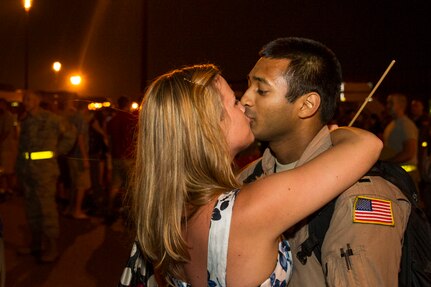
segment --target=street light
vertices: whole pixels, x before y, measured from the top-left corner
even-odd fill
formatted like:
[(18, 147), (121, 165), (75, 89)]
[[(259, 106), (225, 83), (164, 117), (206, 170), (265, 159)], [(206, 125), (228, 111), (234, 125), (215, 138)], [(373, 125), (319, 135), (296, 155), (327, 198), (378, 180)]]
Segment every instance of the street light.
[(62, 64), (59, 62), (57, 61), (52, 64), (52, 68), (55, 74), (55, 89), (58, 90), (58, 74), (62, 67)]
[(72, 85), (73, 86), (77, 87), (81, 85), (82, 83), (82, 79), (81, 75), (77, 74), (70, 76), (69, 80)]
[(53, 63), (52, 68), (57, 74), (61, 69), (62, 65), (60, 62), (59, 62), (57, 61)]
[(75, 71), (68, 76), (68, 88), (75, 92), (83, 92), (86, 87), (87, 83), (87, 77), (79, 71)]
[(32, 0), (23, 0), (23, 4), (24, 8), (28, 14), (28, 12), (29, 12), (32, 5)]
[(32, 4), (32, 0), (23, 0), (23, 6), (26, 12), (25, 34), (25, 45), (24, 66), (24, 89), (27, 90), (28, 88), (28, 84), (29, 54), (29, 15)]
[(70, 78), (70, 83), (75, 86), (79, 86), (80, 85), (82, 81), (82, 77), (79, 75), (72, 75)]

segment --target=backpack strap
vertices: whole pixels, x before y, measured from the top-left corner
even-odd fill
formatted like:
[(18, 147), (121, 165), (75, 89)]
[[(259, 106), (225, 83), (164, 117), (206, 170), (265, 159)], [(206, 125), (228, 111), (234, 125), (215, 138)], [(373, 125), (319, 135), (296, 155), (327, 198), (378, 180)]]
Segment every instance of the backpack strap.
[(417, 189), (415, 183), (411, 177), (403, 168), (396, 164), (384, 161), (379, 160), (366, 175), (369, 176), (379, 176), (390, 182), (399, 188), (402, 192), (407, 198), (413, 206), (418, 207), (418, 202), (419, 198)]
[(313, 252), (320, 263), (321, 263), (321, 248), (333, 214), (335, 206), (336, 198), (322, 208), (317, 212), (311, 216), (311, 219), (308, 223), (308, 232), (309, 236), (300, 246), (300, 251), (298, 251), (296, 255), (299, 261), (304, 265), (306, 264), (307, 258), (311, 256)]

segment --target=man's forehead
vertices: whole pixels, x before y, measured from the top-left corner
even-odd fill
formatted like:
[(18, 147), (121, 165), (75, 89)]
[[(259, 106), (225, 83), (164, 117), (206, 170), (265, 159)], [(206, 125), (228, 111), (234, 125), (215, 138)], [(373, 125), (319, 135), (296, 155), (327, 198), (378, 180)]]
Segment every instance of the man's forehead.
[(269, 85), (282, 79), (284, 80), (284, 76), (288, 66), (291, 60), (285, 59), (277, 59), (261, 57), (257, 62), (254, 67), (250, 72), (248, 76), (249, 80), (258, 82)]
[(290, 60), (286, 59), (277, 59), (261, 57), (257, 62), (249, 74), (249, 77), (259, 77), (263, 78), (264, 76), (267, 77), (277, 77), (284, 74), (290, 62)]

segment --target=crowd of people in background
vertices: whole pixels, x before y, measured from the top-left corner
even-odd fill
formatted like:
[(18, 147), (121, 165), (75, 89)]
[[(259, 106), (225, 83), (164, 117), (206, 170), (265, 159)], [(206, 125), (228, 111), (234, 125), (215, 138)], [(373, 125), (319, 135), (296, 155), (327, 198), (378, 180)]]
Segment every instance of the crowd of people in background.
[(18, 143), (18, 137), (17, 120), (16, 116), (12, 113), (9, 102), (4, 99), (0, 98), (0, 197), (4, 197), (13, 193), (13, 189), (15, 185), (14, 176), (15, 170), (14, 172)]
[[(48, 204), (48, 214), (57, 213), (79, 220), (94, 216), (101, 217), (106, 224), (110, 225), (120, 217), (123, 192), (127, 186), (128, 173), (132, 165), (134, 144), (134, 129), (137, 123), (137, 114), (131, 108), (130, 98), (123, 96), (119, 98), (117, 104), (112, 107), (93, 110), (88, 109), (88, 101), (84, 100), (71, 99), (54, 106), (52, 102), (45, 101), (35, 94), (40, 100), (35, 102), (40, 108), (48, 111), (56, 116), (56, 121), (64, 126), (64, 133), (74, 140), (64, 151), (55, 155), (58, 174), (54, 167), (46, 184), (55, 184), (52, 188), (54, 206)], [(357, 118), (354, 126), (369, 130), (383, 140), (385, 147), (381, 158), (397, 163), (408, 168), (418, 187), (422, 205), (431, 219), (431, 150), (429, 146), (431, 135), (429, 104), (419, 99), (412, 99), (408, 95), (392, 94), (387, 96), (386, 109), (380, 113), (365, 111)], [(32, 151), (29, 144), (33, 141), (27, 137), (35, 137), (36, 141), (40, 140), (41, 130), (53, 125), (45, 122), (33, 132), (24, 135), (22, 129), (33, 107), (19, 109), (13, 108), (5, 99), (0, 99), (0, 201), (5, 202), (11, 196), (28, 194), (25, 189), (33, 189), (37, 186), (34, 182), (36, 176), (38, 180), (49, 174), (40, 175), (43, 170), (38, 166), (35, 174), (28, 174), (28, 168), (20, 168), (19, 162), (28, 163), (32, 155), (25, 154)], [(54, 242), (58, 236), (58, 220), (53, 215), (51, 227), (43, 226), (34, 219), (40, 217), (31, 205), (32, 199), (27, 196), (27, 214), (34, 237), (28, 247), (18, 252), (36, 255), (41, 261), (50, 262), (54, 261), (58, 255)], [(236, 157), (234, 164), (237, 171), (261, 156), (266, 147), (266, 143), (257, 141)], [(339, 103), (336, 115), (332, 122), (341, 126), (348, 125), (357, 111), (355, 106)], [(41, 231), (48, 228), (52, 239), (46, 243), (46, 234)], [(48, 246), (54, 246), (50, 253), (42, 252)], [(55, 137), (61, 134), (58, 130)], [(49, 182), (54, 178), (56, 183)], [(32, 195), (37, 196), (37, 191)]]
[[(121, 96), (114, 107), (88, 110), (88, 100), (71, 100), (55, 104), (42, 101), (41, 106), (65, 117), (76, 128), (81, 131), (73, 148), (68, 155), (58, 156), (58, 163), (61, 171), (58, 181), (56, 199), (64, 214), (79, 219), (84, 219), (91, 215), (106, 215), (106, 221), (112, 223), (118, 216), (118, 209), (121, 204), (119, 190), (125, 188), (125, 183), (121, 179), (125, 177), (125, 167), (130, 165), (133, 143), (130, 129), (121, 129), (122, 124), (107, 124), (113, 118), (123, 118), (124, 124), (129, 125), (138, 120), (130, 108), (131, 103), (129, 97)], [(0, 201), (4, 201), (8, 197), (15, 193), (20, 193), (20, 183), (16, 181), (15, 166), (17, 156), (20, 118), (24, 115), (22, 109), (12, 108), (9, 102), (4, 99), (0, 99)], [(431, 200), (428, 192), (431, 180), (430, 159), (431, 149), (429, 145), (431, 139), (430, 114), (428, 104), (421, 99), (414, 98), (404, 95), (405, 99), (404, 110), (405, 115), (414, 125), (417, 129), (417, 136), (413, 136), (412, 140), (416, 143), (417, 149), (415, 153), (417, 170), (414, 177), (425, 203), (431, 206)], [(387, 108), (380, 113), (364, 110), (355, 121), (354, 126), (369, 130), (383, 140), (385, 128), (392, 122), (391, 109)], [(266, 143), (257, 141), (237, 156), (235, 160), (235, 168), (239, 170), (262, 155)], [(340, 126), (348, 125), (357, 112), (357, 105), (339, 103), (337, 112), (332, 122)], [(80, 174), (76, 174), (76, 164), (81, 165), (85, 170)], [(124, 159), (130, 163), (119, 163), (117, 159)], [(130, 148), (124, 148), (125, 144)]]
[(31, 234), (28, 246), (24, 246), (16, 252), (21, 255), (31, 254), (43, 263), (50, 263), (58, 258), (57, 240), (60, 232), (58, 215), (65, 216), (78, 220), (84, 220), (91, 216), (98, 216), (107, 224), (112, 224), (120, 215), (123, 191), (126, 186), (127, 170), (130, 166), (123, 163), (123, 157), (131, 157), (133, 148), (133, 131), (136, 125), (137, 119), (131, 108), (131, 100), (125, 96), (119, 97), (118, 105), (92, 111), (88, 108), (90, 101), (70, 98), (60, 102), (51, 100), (36, 92), (29, 92), (24, 95), (22, 103), (18, 108), (13, 108), (5, 99), (0, 99), (0, 200), (6, 203), (12, 195), (23, 196), (26, 215)]

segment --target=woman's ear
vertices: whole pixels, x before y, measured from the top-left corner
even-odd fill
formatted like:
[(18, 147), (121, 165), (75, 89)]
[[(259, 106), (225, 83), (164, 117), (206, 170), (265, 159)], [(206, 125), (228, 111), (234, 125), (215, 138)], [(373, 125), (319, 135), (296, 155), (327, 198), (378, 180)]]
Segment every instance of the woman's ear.
[(317, 112), (320, 106), (320, 96), (319, 94), (315, 92), (311, 92), (306, 94), (300, 98), (301, 104), (299, 114), (300, 118), (308, 118), (314, 116)]

